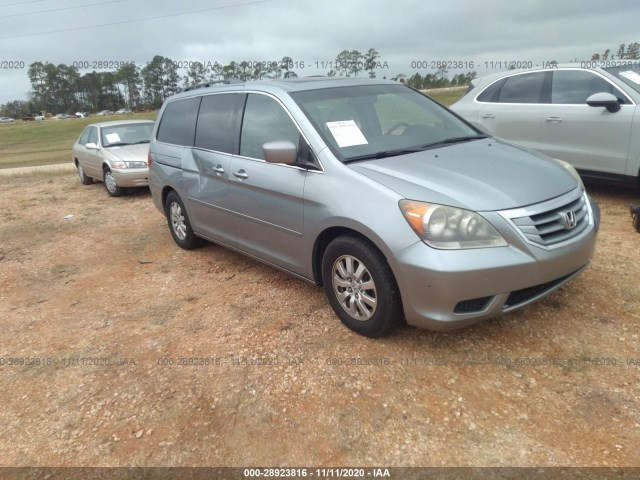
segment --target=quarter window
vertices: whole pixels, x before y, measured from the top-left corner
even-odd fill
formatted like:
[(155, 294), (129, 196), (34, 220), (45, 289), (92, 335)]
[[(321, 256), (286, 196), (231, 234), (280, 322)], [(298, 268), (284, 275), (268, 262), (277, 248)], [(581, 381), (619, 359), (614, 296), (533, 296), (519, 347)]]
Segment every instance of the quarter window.
[(300, 133), (284, 109), (272, 98), (264, 95), (250, 94), (247, 99), (243, 120), (240, 144), (240, 155), (253, 158), (264, 159), (262, 145), (267, 142), (274, 141), (292, 141), (297, 147), (300, 142)]
[(163, 115), (157, 134), (157, 140), (161, 142), (184, 146), (193, 146), (196, 127), (196, 122), (200, 101), (200, 97), (187, 98), (189, 99), (173, 101), (166, 106)]

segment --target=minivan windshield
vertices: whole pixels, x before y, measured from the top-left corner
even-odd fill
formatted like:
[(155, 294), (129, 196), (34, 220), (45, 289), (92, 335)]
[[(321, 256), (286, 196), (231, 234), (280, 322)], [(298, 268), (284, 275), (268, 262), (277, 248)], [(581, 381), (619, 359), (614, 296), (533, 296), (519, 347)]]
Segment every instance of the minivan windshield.
[[(618, 80), (633, 88), (636, 92), (640, 93), (640, 64), (636, 61), (628, 61), (628, 65), (623, 65), (614, 67), (604, 68), (605, 71), (610, 74), (615, 76)], [(619, 61), (624, 64), (625, 60)]]
[(338, 158), (344, 162), (387, 157), (420, 151), (456, 143), (465, 142), (486, 137), (431, 99), (403, 85), (360, 85), (294, 92), (290, 95), (297, 103)]

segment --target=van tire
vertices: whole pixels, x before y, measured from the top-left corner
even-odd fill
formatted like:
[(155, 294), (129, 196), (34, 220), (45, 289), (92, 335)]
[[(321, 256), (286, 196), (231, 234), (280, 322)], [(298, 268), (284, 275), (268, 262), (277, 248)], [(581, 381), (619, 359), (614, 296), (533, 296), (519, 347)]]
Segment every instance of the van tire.
[(165, 213), (170, 231), (174, 240), (178, 246), (186, 250), (194, 249), (203, 244), (203, 240), (195, 236), (191, 226), (187, 212), (182, 201), (176, 192), (172, 191), (167, 196), (165, 202)]
[(398, 286), (392, 271), (382, 254), (370, 243), (364, 239), (349, 235), (335, 238), (327, 247), (324, 253), (322, 263), (322, 274), (324, 287), (329, 301), (335, 313), (347, 327), (360, 334), (369, 337), (382, 337), (402, 321), (403, 313)]

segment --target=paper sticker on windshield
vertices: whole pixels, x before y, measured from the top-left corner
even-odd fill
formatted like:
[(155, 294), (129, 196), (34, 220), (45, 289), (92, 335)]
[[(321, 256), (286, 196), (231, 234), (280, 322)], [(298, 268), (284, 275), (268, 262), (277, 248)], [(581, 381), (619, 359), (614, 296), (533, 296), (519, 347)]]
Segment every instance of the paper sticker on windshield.
[(620, 72), (620, 75), (637, 84), (640, 84), (640, 74), (634, 71), (623, 71), (625, 72)]
[(342, 121), (325, 122), (331, 132), (339, 147), (345, 147), (368, 144), (366, 138), (353, 120), (346, 120)]
[(110, 143), (116, 143), (121, 141), (119, 135), (116, 133), (111, 133), (105, 135), (106, 140)]

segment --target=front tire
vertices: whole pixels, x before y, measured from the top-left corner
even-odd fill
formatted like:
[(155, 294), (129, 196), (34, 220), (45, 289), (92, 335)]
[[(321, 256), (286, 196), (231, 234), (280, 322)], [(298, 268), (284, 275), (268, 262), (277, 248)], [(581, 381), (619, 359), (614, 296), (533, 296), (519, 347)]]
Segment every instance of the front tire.
[(387, 333), (401, 321), (403, 315), (399, 291), (393, 274), (387, 262), (380, 252), (366, 240), (352, 236), (341, 236), (332, 241), (325, 250), (322, 263), (322, 274), (325, 291), (333, 310), (347, 327), (362, 335), (369, 337), (380, 337)]
[(105, 185), (106, 189), (110, 196), (115, 197), (120, 197), (123, 193), (123, 188), (119, 187), (116, 182), (115, 178), (112, 173), (110, 169), (106, 168), (105, 167), (103, 180)]
[(199, 246), (204, 242), (198, 237), (196, 237), (192, 229), (189, 218), (183, 203), (178, 194), (173, 191), (167, 195), (165, 203), (165, 213), (170, 231), (174, 240), (179, 247), (188, 250), (193, 249)]

